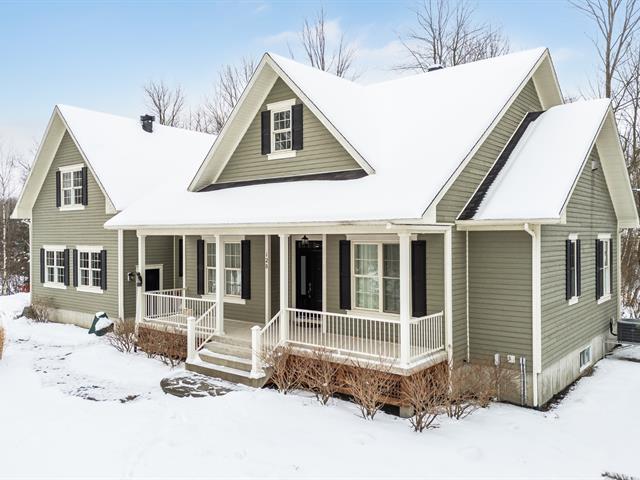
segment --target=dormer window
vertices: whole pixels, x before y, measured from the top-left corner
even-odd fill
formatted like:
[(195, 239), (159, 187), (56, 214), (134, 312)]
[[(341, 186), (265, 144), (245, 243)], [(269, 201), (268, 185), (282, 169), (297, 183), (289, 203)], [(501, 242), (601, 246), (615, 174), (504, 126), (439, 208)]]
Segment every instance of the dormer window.
[(75, 210), (84, 208), (87, 203), (87, 180), (86, 182), (87, 170), (81, 163), (80, 165), (75, 165), (60, 167), (56, 174), (56, 206), (62, 210)]
[(303, 146), (303, 108), (302, 104), (296, 103), (296, 99), (287, 100), (268, 104), (267, 110), (262, 112), (261, 117), (261, 135), (262, 141), (261, 149), (263, 155), (267, 155), (267, 159), (278, 159), (296, 157), (296, 150), (302, 150)]

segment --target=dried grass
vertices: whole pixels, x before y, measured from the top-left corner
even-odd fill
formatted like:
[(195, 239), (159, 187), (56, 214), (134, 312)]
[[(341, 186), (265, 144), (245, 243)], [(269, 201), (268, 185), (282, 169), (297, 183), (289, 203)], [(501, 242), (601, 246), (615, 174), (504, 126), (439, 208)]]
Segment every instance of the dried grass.
[(32, 302), (29, 311), (29, 318), (36, 322), (46, 323), (50, 321), (50, 318), (52, 306), (51, 301), (47, 299), (39, 299)]

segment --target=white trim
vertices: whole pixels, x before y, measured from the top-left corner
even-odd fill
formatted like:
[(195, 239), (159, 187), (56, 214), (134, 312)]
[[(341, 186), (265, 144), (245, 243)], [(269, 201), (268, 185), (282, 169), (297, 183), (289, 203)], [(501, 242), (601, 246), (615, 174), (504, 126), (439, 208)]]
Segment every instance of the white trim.
[(452, 344), (453, 336), (452, 315), (453, 307), (452, 294), (453, 290), (452, 281), (452, 230), (450, 226), (444, 233), (444, 292), (445, 335), (445, 345), (448, 361), (451, 363), (453, 359), (453, 348)]
[(326, 312), (327, 310), (327, 234), (322, 234), (322, 296), (322, 310)]
[(67, 289), (67, 286), (62, 283), (58, 283), (48, 282), (44, 281), (46, 282), (42, 285), (47, 288), (62, 289)]
[(104, 250), (103, 246), (93, 245), (76, 245), (75, 247), (78, 251), (91, 252), (95, 253)]
[[(398, 234), (349, 234), (346, 239), (352, 242), (363, 243), (399, 243), (399, 238)], [(417, 240), (417, 234), (410, 234), (410, 240)]]
[(80, 211), (85, 209), (85, 205), (79, 204), (73, 204), (69, 205), (65, 205), (67, 206), (62, 205), (57, 209), (60, 211)]
[[(402, 304), (401, 292), (399, 290), (399, 297), (400, 311), (396, 313), (384, 311), (384, 245), (396, 245), (400, 248), (402, 239), (400, 236), (406, 236), (410, 241), (411, 235), (399, 232), (396, 236), (395, 241), (374, 241), (370, 239), (359, 241), (355, 240), (350, 242), (351, 255), (350, 278), (350, 283), (352, 303), (352, 311), (364, 314), (376, 313), (394, 315), (396, 316), (401, 314)], [(372, 277), (369, 275), (356, 275), (355, 270), (355, 249), (357, 245), (373, 245), (377, 247), (377, 260), (378, 298), (378, 307), (375, 309), (370, 309), (354, 306), (357, 300), (356, 291), (356, 276)], [(402, 285), (402, 265), (399, 265), (399, 274), (398, 281)], [(409, 302), (411, 301), (409, 295)]]
[(571, 306), (577, 304), (579, 301), (580, 296), (572, 296), (568, 301), (568, 305)]
[(117, 232), (117, 251), (118, 287), (118, 316), (120, 319), (124, 319), (124, 247), (124, 232), (121, 228)]
[(531, 247), (532, 275), (531, 280), (532, 304), (532, 364), (533, 380), (532, 384), (533, 402), (533, 406), (537, 407), (539, 403), (538, 384), (538, 377), (542, 370), (542, 334), (541, 291), (541, 226), (538, 224), (533, 225), (525, 224), (523, 229), (531, 236)]
[(266, 105), (267, 110), (271, 111), (275, 110), (276, 111), (283, 111), (287, 109), (289, 109), (296, 104), (296, 100), (297, 99), (294, 98), (290, 99), (276, 102), (270, 103)]
[(224, 285), (225, 280), (224, 273), (224, 245), (225, 237), (221, 235), (215, 235), (216, 255), (216, 323), (216, 333), (219, 335), (224, 335), (224, 302), (225, 304)]
[[(145, 275), (147, 270), (159, 269), (160, 278), (159, 279), (159, 289), (162, 290), (164, 289), (164, 281), (163, 268), (163, 264), (146, 264), (145, 262)], [(146, 278), (143, 278), (143, 287), (146, 292), (146, 285), (144, 285)], [(136, 265), (136, 271), (140, 271), (139, 265)]]
[(577, 233), (570, 233), (567, 238), (569, 240), (574, 241), (578, 240), (579, 236), (579, 234)]
[(43, 245), (42, 247), (45, 251), (52, 250), (58, 251), (67, 249), (68, 247), (65, 245)]
[(466, 236), (465, 241), (466, 242), (465, 249), (465, 263), (466, 299), (466, 358), (469, 363), (470, 359), (470, 319), (469, 296), (469, 231), (465, 231)]
[[(579, 372), (581, 373), (585, 370), (589, 368), (593, 363), (593, 353), (591, 344), (589, 344), (583, 348), (580, 349), (578, 353), (578, 358)], [(589, 352), (589, 361), (584, 364), (585, 365), (580, 365), (581, 358), (582, 354), (585, 350)]]
[(276, 160), (296, 157), (296, 150), (281, 150), (276, 152), (267, 154), (267, 159), (270, 160)]
[[(79, 245), (75, 247), (78, 253), (78, 265), (74, 265), (74, 269), (77, 271), (78, 279), (78, 285), (75, 287), (76, 291), (88, 293), (102, 293), (103, 291), (102, 287), (91, 285), (81, 285), (80, 264), (80, 253), (85, 253), (89, 254), (88, 257), (89, 268), (83, 270), (89, 270), (89, 282), (92, 283), (93, 279), (91, 271), (97, 270), (92, 268), (92, 263), (91, 254), (99, 254), (103, 250), (103, 246), (95, 246)], [(100, 271), (100, 275), (102, 275), (102, 270), (104, 267), (101, 263)]]
[(611, 233), (600, 233), (598, 234), (597, 235), (597, 239), (600, 240), (611, 240), (612, 236)]
[(66, 172), (72, 172), (81, 170), (83, 169), (85, 165), (81, 163), (80, 164), (68, 165), (60, 166), (58, 169), (61, 173)]
[(186, 292), (186, 281), (187, 283), (186, 267), (187, 263), (186, 262), (186, 245), (187, 239), (186, 235), (182, 235), (182, 241), (183, 239), (182, 248), (183, 272), (182, 273), (182, 287), (184, 292)]
[(265, 324), (268, 323), (271, 317), (270, 312), (271, 314), (271, 244), (270, 235), (265, 234), (264, 239), (265, 244), (264, 255), (264, 261), (265, 289)]
[[(386, 320), (393, 320), (400, 321), (400, 314), (379, 311), (353, 307), (353, 308), (346, 310), (348, 315), (358, 316), (362, 316), (379, 319)], [(409, 318), (414, 318), (410, 316)]]
[[(137, 251), (138, 261), (135, 268), (136, 274), (136, 322), (138, 323), (142, 321), (145, 315), (145, 310), (146, 308), (144, 296), (145, 280), (145, 273), (144, 268), (146, 261), (146, 237), (139, 232), (137, 233), (138, 243)], [(138, 281), (137, 277), (138, 273), (142, 278), (142, 285), (138, 286)]]
[(96, 293), (101, 294), (103, 293), (103, 289), (101, 287), (81, 285), (79, 285), (74, 289), (79, 292), (90, 293)]
[(54, 254), (54, 277), (57, 278), (57, 270), (62, 267), (64, 274), (66, 273), (68, 275), (72, 272), (64, 272), (69, 267), (67, 266), (60, 267), (55, 264), (56, 258), (55, 253), (62, 253), (64, 259), (64, 252), (68, 247), (64, 245), (43, 245), (42, 247), (45, 251), (44, 259), (44, 263), (45, 281), (42, 285), (48, 288), (66, 289), (68, 287), (62, 282), (52, 282), (48, 281), (48, 276), (47, 253), (52, 251)]
[(601, 297), (597, 300), (597, 304), (599, 305), (606, 302), (611, 300), (612, 296), (611, 294), (608, 294)]

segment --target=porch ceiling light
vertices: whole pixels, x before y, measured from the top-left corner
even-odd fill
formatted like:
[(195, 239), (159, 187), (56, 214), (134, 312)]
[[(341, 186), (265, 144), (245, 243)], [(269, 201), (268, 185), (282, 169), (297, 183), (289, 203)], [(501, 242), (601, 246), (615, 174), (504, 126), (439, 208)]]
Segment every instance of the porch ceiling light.
[(308, 236), (304, 235), (303, 236), (301, 239), (301, 246), (305, 247), (308, 246), (309, 242)]

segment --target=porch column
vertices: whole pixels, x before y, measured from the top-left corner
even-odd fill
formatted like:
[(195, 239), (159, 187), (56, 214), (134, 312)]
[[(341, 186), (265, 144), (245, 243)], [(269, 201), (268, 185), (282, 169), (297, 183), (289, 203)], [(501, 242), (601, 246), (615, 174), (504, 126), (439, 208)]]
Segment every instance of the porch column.
[(409, 364), (410, 354), (410, 329), (411, 307), (411, 259), (410, 257), (411, 237), (409, 233), (398, 233), (399, 239), (399, 245), (400, 287), (400, 362), (401, 366), (405, 366)]
[(137, 274), (141, 276), (136, 279), (136, 296), (137, 300), (136, 317), (136, 322), (138, 323), (142, 321), (145, 315), (146, 301), (144, 294), (145, 269), (146, 265), (146, 236), (144, 235), (138, 234), (138, 269)]
[(224, 266), (224, 248), (222, 235), (215, 235), (216, 255), (216, 335), (224, 335), (224, 293), (225, 289)]
[(445, 334), (445, 346), (449, 363), (453, 361), (453, 350), (452, 345), (453, 339), (452, 316), (452, 305), (453, 285), (452, 280), (453, 276), (452, 259), (452, 227), (448, 227), (444, 234), (444, 312)]
[(287, 308), (289, 307), (289, 240), (289, 234), (279, 234), (280, 244), (279, 260), (280, 264), (279, 269), (280, 288), (279, 292), (280, 298), (280, 340), (283, 341), (288, 338), (288, 329), (289, 325)]

